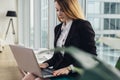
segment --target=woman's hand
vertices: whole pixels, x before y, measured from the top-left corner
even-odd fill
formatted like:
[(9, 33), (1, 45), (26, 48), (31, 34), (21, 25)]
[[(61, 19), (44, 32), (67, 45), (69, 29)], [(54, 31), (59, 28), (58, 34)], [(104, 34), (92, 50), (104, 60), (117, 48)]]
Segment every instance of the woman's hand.
[(47, 63), (41, 63), (43, 64), (39, 64), (40, 68), (46, 68), (50, 65)]
[(36, 78), (32, 73), (29, 73), (25, 74), (25, 76), (21, 79), (24, 80), (48, 80), (46, 79), (42, 79), (38, 77)]
[(33, 73), (29, 73), (25, 74), (25, 76), (21, 79), (24, 80), (35, 80), (36, 77), (33, 75), (31, 74)]
[(62, 68), (58, 70), (55, 70), (53, 73), (54, 76), (64, 75), (68, 75), (70, 71), (68, 67), (64, 67), (66, 68)]

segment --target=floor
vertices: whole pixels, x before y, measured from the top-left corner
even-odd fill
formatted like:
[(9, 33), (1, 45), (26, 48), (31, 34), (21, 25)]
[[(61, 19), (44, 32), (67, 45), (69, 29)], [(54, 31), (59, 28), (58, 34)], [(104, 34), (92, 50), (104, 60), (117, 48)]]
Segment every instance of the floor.
[(19, 71), (17, 65), (13, 56), (9, 47), (8, 46), (4, 46), (4, 50), (3, 50), (1, 54), (0, 52), (0, 79), (5, 80), (21, 80), (22, 76)]

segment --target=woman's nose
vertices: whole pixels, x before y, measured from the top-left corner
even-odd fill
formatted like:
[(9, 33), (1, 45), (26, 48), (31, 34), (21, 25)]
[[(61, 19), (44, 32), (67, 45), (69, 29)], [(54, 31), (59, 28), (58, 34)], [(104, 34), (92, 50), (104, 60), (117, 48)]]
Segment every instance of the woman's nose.
[(62, 14), (61, 10), (60, 12), (59, 10), (58, 15), (61, 16)]

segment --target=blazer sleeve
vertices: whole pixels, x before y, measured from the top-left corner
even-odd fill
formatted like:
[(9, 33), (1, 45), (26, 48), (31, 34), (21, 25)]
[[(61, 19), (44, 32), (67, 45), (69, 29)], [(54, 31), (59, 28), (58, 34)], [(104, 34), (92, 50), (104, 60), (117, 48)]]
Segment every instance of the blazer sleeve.
[(50, 68), (50, 66), (54, 66), (56, 62), (58, 54), (56, 53), (54, 53), (52, 57), (53, 58), (51, 58), (43, 63), (48, 63)]
[[(59, 54), (54, 52), (53, 56), (51, 56), (53, 57), (48, 60), (44, 62), (46, 62), (50, 65), (48, 66), (54, 66), (55, 65), (58, 58), (59, 58)], [(61, 25), (62, 24), (58, 25), (57, 25), (54, 30), (54, 47), (56, 47), (56, 36), (57, 38), (59, 33), (60, 33), (59, 29)]]
[[(83, 42), (84, 42), (85, 46), (83, 46), (86, 52), (86, 51), (92, 54), (94, 54), (94, 55), (98, 55), (96, 54), (96, 45), (95, 45), (95, 41), (94, 38), (95, 38), (95, 33), (91, 25), (90, 22), (86, 21), (83, 23), (83, 26), (82, 26), (82, 31), (81, 31), (83, 36), (84, 41)], [(85, 42), (84, 41), (85, 41)]]

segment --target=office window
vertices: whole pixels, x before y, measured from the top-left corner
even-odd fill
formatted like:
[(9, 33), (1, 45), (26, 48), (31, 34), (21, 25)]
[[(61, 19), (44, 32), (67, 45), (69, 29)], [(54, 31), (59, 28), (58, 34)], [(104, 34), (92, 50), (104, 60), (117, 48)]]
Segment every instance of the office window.
[[(31, 1), (30, 8), (30, 15), (31, 13), (30, 18), (30, 42), (29, 47), (35, 48), (36, 46), (44, 48), (47, 48), (48, 46), (48, 0), (43, 0), (39, 1), (36, 3), (35, 4), (34, 0), (29, 0)], [(36, 10), (35, 11), (36, 5), (39, 5), (39, 8), (38, 6)], [(37, 23), (34, 21), (38, 20)]]
[[(103, 48), (104, 46), (103, 52), (107, 54), (111, 54), (109, 53), (115, 54), (112, 52), (116, 51), (109, 46), (103, 43)], [(104, 34), (103, 37), (110, 37), (115, 38), (115, 34)]]
[(120, 14), (120, 3), (116, 3), (116, 13)]
[(97, 24), (100, 24), (100, 19), (98, 18), (88, 18), (88, 19), (90, 22), (94, 30), (100, 30), (100, 25)]
[(40, 44), (41, 42), (41, 47), (46, 48), (48, 47), (48, 39), (49, 41), (48, 36), (48, 16), (49, 18), (48, 13), (48, 0), (41, 0), (41, 19), (40, 32), (41, 36), (41, 40)]
[[(18, 27), (19, 33), (19, 42), (22, 46), (23, 45), (27, 47), (36, 48), (48, 48), (52, 47), (52, 48), (54, 47), (49, 44), (52, 44), (53, 46), (53, 40), (54, 40), (53, 36), (54, 30), (54, 25), (55, 27), (56, 22), (55, 20), (57, 19), (55, 14), (54, 5), (54, 1), (50, 0), (18, 0), (18, 11), (19, 17), (18, 21), (19, 29)], [(52, 29), (53, 31), (51, 31)]]
[(110, 8), (111, 10), (110, 14), (116, 14), (116, 8), (117, 10), (116, 5), (116, 3), (111, 3)]
[(89, 1), (88, 4), (89, 10), (88, 8), (88, 13), (92, 13), (99, 14), (100, 12), (100, 3), (98, 2), (93, 1)]
[(109, 14), (110, 10), (109, 5), (110, 7), (110, 3), (106, 2), (104, 4), (104, 12), (105, 14)]
[[(120, 51), (117, 50), (110, 46), (109, 46), (106, 44), (102, 42), (100, 42), (97, 40), (101, 37), (107, 37), (116, 38), (116, 30), (120, 30), (120, 18), (119, 20), (120, 12), (120, 0), (119, 2), (117, 1), (111, 2), (114, 0), (106, 0), (108, 1), (104, 0), (85, 0), (86, 2), (86, 14), (87, 18), (91, 23), (93, 27), (96, 34), (95, 37), (97, 49), (98, 57), (99, 57), (103, 60), (104, 60), (109, 64), (114, 65), (118, 57), (115, 56), (120, 56), (120, 54), (118, 54)], [(96, 4), (98, 5), (95, 5)], [(98, 10), (100, 11), (97, 11)]]
[(110, 19), (110, 28), (111, 30), (115, 30), (116, 25), (115, 24), (115, 19)]
[(120, 19), (116, 19), (116, 30), (120, 30)]
[(109, 30), (109, 23), (110, 23), (109, 19), (104, 19), (104, 30)]
[(120, 14), (120, 3), (116, 2), (118, 3), (114, 2), (105, 2), (104, 5), (104, 14)]
[(120, 19), (111, 18), (113, 19), (109, 18), (105, 18), (104, 21), (104, 30), (120, 30)]
[(33, 5), (33, 0), (30, 0), (30, 36), (31, 34), (30, 39), (30, 45), (28, 46), (33, 47), (35, 46), (33, 46), (34, 44), (34, 34), (35, 36), (34, 31), (34, 20), (33, 22), (34, 18), (34, 14), (33, 9), (34, 3)]
[(99, 43), (99, 40), (101, 36), (101, 34), (96, 34), (95, 37), (96, 44), (97, 48), (96, 47), (97, 50), (95, 51), (100, 52), (102, 47), (101, 48), (101, 43)]

